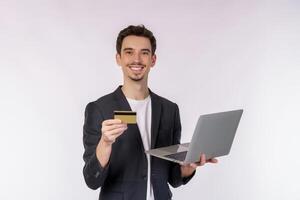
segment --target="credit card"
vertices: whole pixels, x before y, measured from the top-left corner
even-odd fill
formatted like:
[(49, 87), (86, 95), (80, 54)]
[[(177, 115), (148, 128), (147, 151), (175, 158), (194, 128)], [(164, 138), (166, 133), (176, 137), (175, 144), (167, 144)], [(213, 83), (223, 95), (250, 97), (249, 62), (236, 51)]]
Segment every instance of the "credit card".
[(124, 123), (130, 124), (134, 124), (138, 123), (136, 121), (136, 112), (130, 111), (114, 111), (114, 119), (119, 119)]

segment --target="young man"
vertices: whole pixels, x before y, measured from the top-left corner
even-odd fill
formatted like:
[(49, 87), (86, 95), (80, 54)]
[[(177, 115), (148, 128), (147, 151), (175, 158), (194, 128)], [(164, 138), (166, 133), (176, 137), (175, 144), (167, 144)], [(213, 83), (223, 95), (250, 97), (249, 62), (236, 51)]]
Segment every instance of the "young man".
[[(171, 199), (172, 195), (168, 185), (175, 187), (185, 184), (193, 177), (197, 166), (203, 165), (207, 162), (217, 162), (217, 159), (206, 160), (204, 155), (201, 156), (199, 165), (195, 163), (184, 166), (161, 159), (149, 156), (144, 153), (145, 150), (172, 145), (180, 143), (181, 131), (181, 126), (178, 106), (174, 103), (153, 93), (148, 87), (148, 75), (151, 68), (155, 65), (156, 59), (155, 51), (156, 49), (156, 40), (151, 31), (147, 30), (144, 26), (129, 26), (120, 32), (117, 39), (116, 50), (117, 48), (116, 60), (123, 72), (123, 85), (118, 87), (113, 93), (103, 96), (96, 101), (88, 104), (85, 111), (85, 119), (83, 131), (83, 139), (85, 150), (83, 157), (85, 162), (83, 172), (86, 183), (90, 188), (95, 189), (101, 187), (99, 199), (104, 200), (116, 200), (120, 199), (137, 200), (162, 200)], [(132, 110), (137, 112), (137, 124), (125, 124), (120, 120), (114, 119), (113, 115), (115, 110), (128, 111)]]

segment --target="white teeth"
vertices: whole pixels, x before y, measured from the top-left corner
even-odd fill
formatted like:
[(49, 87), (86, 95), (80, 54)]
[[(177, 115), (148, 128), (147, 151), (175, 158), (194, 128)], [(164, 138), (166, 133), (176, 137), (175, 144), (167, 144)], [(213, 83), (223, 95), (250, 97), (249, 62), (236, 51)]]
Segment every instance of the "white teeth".
[(136, 71), (144, 69), (142, 68), (144, 67), (139, 66), (135, 66), (135, 67), (132, 66), (129, 68)]

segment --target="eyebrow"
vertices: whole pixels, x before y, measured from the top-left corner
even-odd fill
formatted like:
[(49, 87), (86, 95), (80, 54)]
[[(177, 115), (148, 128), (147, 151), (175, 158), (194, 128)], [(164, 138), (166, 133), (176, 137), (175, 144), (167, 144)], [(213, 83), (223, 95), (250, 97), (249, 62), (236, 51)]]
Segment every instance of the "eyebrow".
[[(146, 48), (147, 49), (141, 49), (141, 51), (146, 51), (150, 53), (151, 53), (150, 49)], [(131, 50), (135, 50), (132, 48), (124, 48), (123, 51)]]
[(132, 48), (124, 48), (123, 51), (132, 50), (134, 49)]
[(140, 51), (146, 51), (150, 53), (151, 53), (150, 49), (143, 49)]

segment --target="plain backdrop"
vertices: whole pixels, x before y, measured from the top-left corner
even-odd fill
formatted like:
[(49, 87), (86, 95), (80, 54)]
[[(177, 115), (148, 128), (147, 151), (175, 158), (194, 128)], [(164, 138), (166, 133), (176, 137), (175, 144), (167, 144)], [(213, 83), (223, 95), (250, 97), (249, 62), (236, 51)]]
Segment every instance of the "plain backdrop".
[(191, 138), (197, 118), (201, 114), (243, 108), (244, 112), (229, 156), (220, 158), (218, 164), (205, 166), (197, 169), (196, 176), (186, 185), (172, 190), (174, 199), (251, 200), (263, 200), (300, 199), (299, 185), (300, 173), (299, 147), (300, 58), (300, 1), (234, 0), (188, 0), (152, 1), (130, 0), (126, 1), (76, 0), (0, 0), (0, 7), (0, 163), (0, 200), (26, 199), (37, 200), (65, 200), (98, 199), (99, 190), (93, 191), (86, 186), (82, 175), (83, 159), (82, 129), (86, 104), (112, 91), (122, 83), (122, 75), (120, 67), (115, 63), (115, 42), (118, 32), (130, 24), (143, 24), (153, 31), (157, 39), (157, 63), (150, 73), (149, 86), (154, 92), (171, 100), (179, 105), (182, 123), (182, 142), (188, 142)]

